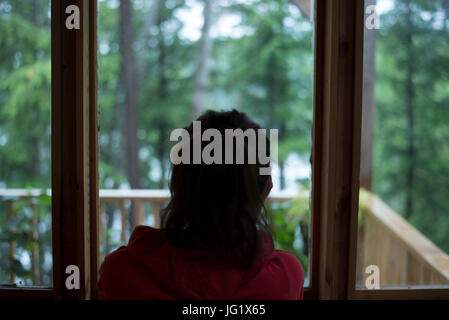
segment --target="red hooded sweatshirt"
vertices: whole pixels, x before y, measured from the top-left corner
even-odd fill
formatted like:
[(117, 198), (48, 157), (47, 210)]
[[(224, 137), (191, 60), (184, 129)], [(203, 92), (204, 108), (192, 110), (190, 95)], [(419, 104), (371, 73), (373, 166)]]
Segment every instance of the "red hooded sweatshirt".
[(252, 267), (242, 270), (234, 267), (232, 263), (220, 261), (217, 256), (205, 250), (197, 250), (182, 248), (176, 248), (168, 244), (161, 230), (146, 226), (137, 226), (131, 235), (128, 246), (123, 246), (106, 256), (101, 266), (98, 284), (100, 299), (148, 299), (152, 300), (185, 299), (214, 299), (218, 300), (263, 299), (269, 300), (278, 299), (303, 299), (304, 272), (300, 263), (294, 255), (286, 251), (274, 250), (271, 241), (265, 243), (261, 259), (254, 263)]

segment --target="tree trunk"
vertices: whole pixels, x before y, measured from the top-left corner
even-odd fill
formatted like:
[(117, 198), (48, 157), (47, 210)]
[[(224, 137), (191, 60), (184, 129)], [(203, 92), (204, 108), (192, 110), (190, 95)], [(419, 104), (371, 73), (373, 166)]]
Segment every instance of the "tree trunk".
[(160, 17), (163, 4), (163, 0), (151, 0), (153, 2), (146, 15), (146, 19), (144, 23), (145, 25), (145, 44), (146, 50), (141, 50), (142, 54), (139, 58), (139, 64), (143, 72), (140, 72), (138, 76), (140, 81), (144, 80), (145, 75), (152, 66), (151, 56), (151, 52), (153, 49), (150, 44), (153, 37), (151, 30), (152, 27), (157, 26)]
[(168, 141), (167, 128), (167, 127), (164, 123), (160, 123), (159, 128), (159, 142), (157, 148), (157, 152), (160, 163), (161, 174), (161, 178), (159, 182), (159, 187), (160, 189), (164, 189), (168, 188), (166, 179), (167, 165), (166, 166), (167, 148), (166, 141)]
[(192, 114), (194, 119), (201, 115), (205, 107), (207, 95), (207, 89), (209, 81), (209, 71), (208, 64), (211, 48), (211, 40), (210, 33), (212, 10), (212, 0), (204, 0), (203, 20), (204, 20), (201, 37), (199, 43), (197, 58), (197, 67), (194, 80), (193, 109)]
[[(158, 100), (162, 102), (167, 99), (168, 93), (168, 82), (166, 74), (166, 51), (165, 40), (162, 28), (161, 27), (162, 19), (159, 19), (159, 34), (158, 38), (159, 48), (159, 55), (158, 62), (159, 66), (158, 73)], [(159, 187), (162, 188), (168, 187), (165, 185), (166, 168), (165, 162), (167, 154), (166, 144), (168, 140), (167, 130), (167, 126), (163, 118), (161, 118), (157, 126), (159, 135), (159, 139), (157, 147), (157, 155), (159, 160), (161, 172), (161, 178), (159, 182)]]
[(37, 25), (38, 17), (38, 5), (37, 0), (33, 0), (31, 6), (31, 12), (30, 10), (31, 15), (31, 19), (30, 19), (33, 24)]
[(125, 135), (127, 162), (126, 162), (128, 177), (131, 188), (140, 188), (139, 178), (140, 172), (139, 168), (138, 153), (137, 126), (137, 84), (136, 77), (137, 73), (133, 46), (134, 38), (132, 22), (132, 6), (130, 0), (120, 0), (120, 36), (121, 44), (122, 66), (121, 72), (125, 91)]
[(413, 196), (415, 173), (415, 127), (414, 106), (415, 90), (413, 82), (413, 78), (415, 71), (414, 63), (415, 63), (412, 38), (413, 34), (413, 28), (411, 7), (410, 3), (407, 3), (407, 8), (406, 19), (408, 27), (405, 36), (407, 52), (407, 59), (406, 64), (407, 68), (406, 72), (405, 91), (405, 103), (407, 126), (407, 150), (406, 148), (407, 164), (405, 186), (406, 193), (405, 198), (405, 208), (404, 215), (406, 219), (410, 218), (413, 212)]
[[(134, 35), (133, 32), (132, 5), (130, 0), (120, 0), (120, 37), (122, 65), (121, 71), (125, 93), (125, 110), (124, 114), (125, 120), (125, 142), (126, 164), (128, 179), (131, 188), (135, 189), (140, 187), (139, 179), (140, 173), (138, 155), (137, 124), (137, 73), (135, 57), (133, 50)], [(135, 210), (131, 210), (131, 214), (129, 218), (129, 224), (131, 230), (138, 224)]]

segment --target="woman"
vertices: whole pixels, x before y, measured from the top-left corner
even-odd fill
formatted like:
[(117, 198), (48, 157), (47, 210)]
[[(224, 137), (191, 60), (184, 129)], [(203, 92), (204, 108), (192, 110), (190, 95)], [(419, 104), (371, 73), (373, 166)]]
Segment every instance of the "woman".
[[(171, 200), (161, 214), (161, 229), (144, 226), (135, 227), (128, 244), (107, 255), (101, 267), (98, 284), (100, 297), (106, 299), (303, 299), (304, 272), (300, 263), (294, 255), (288, 252), (273, 249), (273, 242), (263, 205), (272, 187), (271, 176), (258, 174), (264, 166), (258, 159), (255, 163), (248, 160), (248, 151), (257, 151), (259, 143), (249, 146), (250, 139), (244, 139), (244, 164), (236, 164), (237, 149), (234, 144), (232, 156), (233, 164), (204, 164), (191, 164), (181, 163), (173, 165), (170, 184)], [(217, 129), (225, 138), (225, 129), (257, 130), (261, 128), (243, 113), (234, 110), (225, 112), (208, 111), (199, 118), (202, 133), (208, 129)], [(221, 163), (225, 163), (225, 145), (223, 137), (221, 157)], [(194, 130), (192, 122), (186, 129), (191, 138)], [(208, 142), (202, 141), (201, 148), (203, 152)], [(190, 150), (194, 151), (192, 138), (190, 142)], [(192, 163), (193, 151), (189, 156)], [(264, 142), (269, 144), (268, 138)]]

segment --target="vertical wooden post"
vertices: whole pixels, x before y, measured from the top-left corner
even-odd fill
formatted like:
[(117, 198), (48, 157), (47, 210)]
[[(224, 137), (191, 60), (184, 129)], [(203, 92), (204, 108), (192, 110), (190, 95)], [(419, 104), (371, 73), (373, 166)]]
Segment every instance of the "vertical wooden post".
[(134, 206), (136, 219), (137, 225), (141, 225), (144, 224), (145, 215), (144, 214), (144, 208), (142, 200), (136, 200), (138, 199), (134, 200)]
[[(319, 299), (346, 299), (352, 297), (355, 289), (355, 281), (357, 246), (357, 222), (359, 190), (362, 88), (364, 12), (363, 1), (353, 0), (317, 0), (317, 25), (315, 42), (317, 53), (314, 66), (322, 66), (314, 72), (321, 72), (324, 78), (315, 77), (315, 115), (313, 156), (320, 155), (320, 159), (313, 159), (313, 174), (312, 181), (314, 210), (319, 210), (320, 214), (319, 268), (313, 269), (319, 272)], [(319, 21), (325, 21), (323, 26)]]
[(420, 268), (419, 263), (414, 255), (410, 252), (408, 252), (407, 261), (407, 285), (418, 285), (420, 280)]
[(379, 267), (380, 275), (380, 285), (381, 287), (387, 285), (388, 285), (390, 269), (388, 267), (389, 258), (390, 250), (390, 236), (388, 230), (383, 229), (380, 235), (379, 247), (380, 247)]
[(408, 270), (408, 259), (409, 255), (406, 248), (404, 247), (402, 247), (401, 268), (401, 273), (400, 271), (401, 279), (400, 285), (404, 287), (407, 283), (408, 275), (407, 276)]
[(423, 285), (427, 285), (431, 283), (431, 271), (428, 267), (424, 266), (423, 274), (423, 278), (421, 284)]
[(91, 236), (90, 240), (91, 260), (91, 286), (92, 298), (95, 299), (98, 297), (97, 288), (97, 284), (99, 265), (100, 254), (98, 213), (99, 209), (99, 188), (98, 165), (98, 133), (99, 129), (98, 116), (98, 110), (97, 93), (98, 89), (97, 58), (98, 53), (97, 46), (97, 31), (98, 1), (91, 1), (89, 3), (89, 28), (88, 32), (89, 40), (89, 65), (90, 69), (89, 76), (89, 84), (90, 88), (89, 95), (89, 128), (90, 132), (89, 141), (90, 171), (89, 180), (90, 186), (89, 190), (90, 204), (90, 232)]
[(40, 284), (40, 273), (39, 254), (38, 239), (39, 241), (38, 228), (38, 210), (36, 206), (30, 198), (30, 207), (33, 213), (31, 221), (31, 237), (32, 241), (31, 258), (31, 272), (33, 284), (37, 286)]
[(425, 267), (423, 263), (422, 262), (421, 260), (419, 263), (419, 283), (417, 284), (421, 285), (425, 285), (424, 280), (424, 271)]
[[(12, 264), (15, 258), (16, 248), (16, 244), (14, 240), (9, 240), (9, 253), (8, 257), (9, 257), (10, 264)], [(12, 200), (8, 200), (7, 202), (6, 200), (7, 214), (7, 221), (10, 222), (13, 218), (13, 202)], [(12, 269), (10, 269), (9, 275), (9, 279), (10, 283), (15, 283), (15, 279), (16, 279), (15, 275)], [(11, 227), (8, 231), (10, 236), (14, 235), (15, 231), (15, 227)]]
[(157, 201), (154, 201), (153, 204), (153, 209), (154, 223), (154, 227), (156, 228), (160, 228), (160, 215), (161, 203)]
[(403, 244), (397, 240), (396, 258), (395, 277), (394, 284), (398, 286), (402, 284), (402, 279), (403, 259)]
[(106, 202), (103, 200), (101, 200), (100, 203), (100, 209), (98, 214), (98, 218), (99, 238), (99, 244), (100, 246), (104, 246), (106, 241), (106, 228), (105, 224), (106, 206)]
[(119, 203), (119, 207), (121, 216), (121, 240), (122, 244), (125, 244), (126, 242), (127, 221), (127, 217), (125, 205), (125, 201), (123, 200), (122, 199)]
[(390, 254), (388, 264), (389, 272), (389, 285), (395, 285), (396, 283), (397, 276), (396, 271), (397, 273), (398, 255), (398, 240), (394, 237), (392, 235), (390, 242), (390, 246), (391, 246), (390, 250)]
[(358, 227), (357, 248), (357, 259), (356, 280), (356, 286), (359, 285), (363, 285), (364, 268), (365, 264), (365, 260), (366, 238), (366, 220), (365, 219), (363, 225)]
[[(51, 2), (52, 32), (52, 209), (53, 279), (55, 296), (60, 299), (89, 299), (91, 295), (92, 284), (91, 225), (92, 220), (91, 212), (93, 208), (90, 196), (92, 191), (91, 184), (91, 178), (97, 169), (90, 156), (92, 147), (91, 132), (92, 128), (90, 120), (93, 107), (96, 111), (96, 106), (91, 104), (90, 93), (97, 88), (91, 81), (91, 41), (90, 37), (92, 28), (89, 10), (89, 0), (61, 0)], [(71, 265), (75, 265), (79, 269), (80, 283), (80, 290), (70, 290), (66, 286), (65, 282), (67, 275), (66, 268)], [(80, 29), (68, 29), (65, 22), (67, 17), (66, 8), (72, 5), (78, 6), (80, 13)]]
[(365, 232), (365, 241), (364, 246), (365, 244), (364, 251), (365, 252), (364, 259), (364, 263), (361, 269), (365, 279), (365, 270), (368, 265), (376, 264), (377, 258), (376, 245), (377, 245), (376, 241), (378, 225), (377, 225), (376, 221), (368, 211), (364, 216)]

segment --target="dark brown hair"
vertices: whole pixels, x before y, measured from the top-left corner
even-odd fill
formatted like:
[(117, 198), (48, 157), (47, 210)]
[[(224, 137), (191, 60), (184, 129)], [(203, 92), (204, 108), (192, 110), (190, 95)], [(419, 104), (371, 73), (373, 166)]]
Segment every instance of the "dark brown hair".
[[(171, 200), (161, 213), (162, 217), (161, 227), (164, 232), (169, 243), (177, 247), (209, 249), (218, 255), (231, 258), (238, 267), (248, 267), (261, 255), (262, 243), (267, 236), (271, 242), (272, 237), (265, 209), (263, 208), (264, 195), (267, 191), (267, 184), (270, 176), (259, 174), (259, 168), (270, 166), (260, 164), (257, 157), (256, 164), (248, 164), (247, 154), (248, 150), (248, 139), (244, 139), (245, 157), (244, 164), (235, 164), (235, 142), (234, 146), (234, 164), (179, 164), (173, 165), (170, 183)], [(219, 112), (207, 111), (196, 120), (201, 122), (201, 133), (210, 128), (218, 129), (223, 137), (222, 163), (224, 163), (225, 152), (224, 147), (225, 129), (255, 129), (257, 138), (257, 130), (261, 127), (245, 114), (237, 110)], [(193, 138), (193, 122), (186, 129)], [(267, 143), (266, 152), (269, 156), (269, 139), (265, 138)], [(201, 151), (207, 143), (201, 142)], [(190, 144), (192, 150), (192, 138)], [(190, 157), (192, 162), (192, 151)]]

